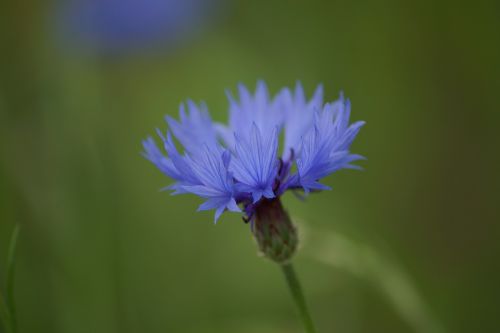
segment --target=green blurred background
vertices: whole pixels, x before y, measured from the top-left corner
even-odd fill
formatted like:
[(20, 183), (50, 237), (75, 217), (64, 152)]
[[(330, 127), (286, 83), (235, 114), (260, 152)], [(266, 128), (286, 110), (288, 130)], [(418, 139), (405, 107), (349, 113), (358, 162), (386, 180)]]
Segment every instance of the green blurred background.
[(367, 120), (352, 149), (366, 157), (364, 172), (341, 171), (325, 180), (335, 190), (298, 201), (292, 194), (284, 197), (286, 207), (298, 222), (304, 241), (295, 263), (320, 332), (499, 332), (500, 278), (498, 139), (500, 80), (500, 3), (496, 1), (262, 1), (214, 2), (216, 8), (184, 40), (153, 48), (138, 47), (110, 52), (60, 37), (57, 2), (3, 0), (0, 5), (1, 46), (0, 61), (0, 280), (4, 285), (8, 242), (15, 222), (22, 226), (17, 256), (16, 295), (20, 332), (260, 332), (302, 332), (279, 269), (259, 256), (248, 228), (237, 214), (225, 214), (215, 226), (211, 212), (194, 212), (200, 201), (192, 196), (172, 196), (158, 190), (171, 182), (140, 155), (141, 141), (158, 127), (165, 129), (164, 114), (177, 115), (179, 103), (187, 98), (206, 101), (215, 120), (225, 121), (228, 105), (223, 89), (234, 89), (239, 81), (253, 87), (258, 79), (265, 79), (273, 93), (301, 79), (308, 94), (323, 82), (327, 101), (336, 99), (340, 90), (353, 100), (352, 120)]

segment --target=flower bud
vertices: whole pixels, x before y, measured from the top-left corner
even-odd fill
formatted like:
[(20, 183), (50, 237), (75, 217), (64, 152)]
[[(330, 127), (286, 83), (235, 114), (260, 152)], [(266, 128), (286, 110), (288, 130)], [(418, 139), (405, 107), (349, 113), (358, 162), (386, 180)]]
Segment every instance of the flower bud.
[(272, 199), (264, 199), (256, 206), (252, 230), (261, 252), (268, 258), (280, 264), (283, 264), (290, 260), (297, 248), (298, 240), (296, 229), (293, 225), (287, 212), (284, 210), (279, 198)]

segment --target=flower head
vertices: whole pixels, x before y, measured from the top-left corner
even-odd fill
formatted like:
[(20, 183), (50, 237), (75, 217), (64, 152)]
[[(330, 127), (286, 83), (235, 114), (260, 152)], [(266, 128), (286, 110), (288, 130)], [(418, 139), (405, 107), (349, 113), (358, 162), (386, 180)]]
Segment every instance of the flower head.
[(214, 0), (65, 0), (58, 2), (56, 18), (58, 33), (64, 45), (88, 48), (94, 52), (106, 55), (118, 55), (132, 53), (146, 49), (169, 48), (175, 47), (182, 41), (188, 39), (200, 29), (209, 18), (217, 11), (218, 1)]
[[(191, 193), (206, 199), (198, 210), (215, 209), (215, 221), (225, 210), (239, 211), (243, 208), (245, 219), (254, 222), (256, 216), (263, 216), (264, 207), (280, 207), (279, 198), (285, 191), (301, 189), (306, 193), (330, 189), (319, 181), (337, 170), (345, 168), (360, 168), (352, 163), (363, 158), (350, 152), (350, 146), (364, 122), (349, 123), (351, 103), (341, 95), (336, 102), (323, 104), (323, 91), (320, 85), (310, 100), (306, 99), (302, 86), (298, 83), (293, 91), (285, 87), (275, 97), (271, 97), (265, 84), (259, 81), (254, 95), (244, 86), (240, 84), (238, 99), (229, 92), (229, 122), (228, 126), (213, 122), (204, 104), (198, 105), (191, 101), (180, 107), (180, 122), (167, 116), (169, 131), (165, 134), (157, 130), (164, 147), (163, 152), (151, 137), (143, 142), (145, 157), (157, 166), (159, 170), (175, 181), (169, 188), (174, 194)], [(284, 133), (284, 147), (280, 152), (279, 143), (281, 134)], [(177, 148), (172, 134), (184, 149), (181, 153)]]

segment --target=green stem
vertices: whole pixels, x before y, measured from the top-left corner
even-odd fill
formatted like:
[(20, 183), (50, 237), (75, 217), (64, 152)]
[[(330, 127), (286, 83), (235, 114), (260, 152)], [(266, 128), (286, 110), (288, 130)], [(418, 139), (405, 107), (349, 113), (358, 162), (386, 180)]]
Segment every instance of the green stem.
[(286, 279), (287, 283), (292, 295), (293, 299), (297, 306), (305, 329), (306, 333), (316, 333), (316, 331), (306, 303), (301, 286), (298, 279), (293, 267), (291, 263), (287, 263), (282, 265), (281, 266)]
[(20, 228), (17, 223), (12, 233), (9, 247), (7, 263), (7, 277), (6, 281), (7, 289), (6, 302), (7, 308), (9, 312), (10, 324), (12, 332), (16, 333), (17, 331), (16, 309), (14, 295), (14, 282), (15, 261), (17, 242)]

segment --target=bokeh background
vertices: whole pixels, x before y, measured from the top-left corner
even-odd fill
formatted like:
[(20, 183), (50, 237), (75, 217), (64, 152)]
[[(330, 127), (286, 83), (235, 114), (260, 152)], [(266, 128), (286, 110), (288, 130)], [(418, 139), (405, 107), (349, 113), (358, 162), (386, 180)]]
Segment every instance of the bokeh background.
[(279, 269), (258, 255), (248, 228), (237, 214), (225, 214), (215, 226), (210, 212), (194, 212), (200, 201), (192, 196), (171, 196), (158, 190), (171, 182), (140, 156), (141, 140), (165, 125), (163, 115), (177, 115), (179, 103), (187, 98), (206, 101), (215, 120), (225, 121), (228, 106), (224, 89), (234, 89), (239, 81), (253, 87), (258, 79), (265, 79), (273, 93), (300, 80), (310, 95), (318, 83), (324, 83), (326, 100), (335, 100), (342, 89), (353, 102), (352, 120), (367, 120), (352, 149), (368, 158), (362, 171), (341, 171), (325, 180), (335, 190), (310, 197), (304, 203), (289, 194), (284, 203), (299, 225), (303, 240), (295, 263), (320, 332), (499, 332), (500, 280), (498, 141), (500, 82), (500, 3), (496, 1), (335, 1), (111, 0), (23, 1), (5, 0), (0, 3), (1, 48), (0, 66), (0, 280), (4, 288), (8, 242), (14, 225), (20, 224), (15, 290), (20, 332), (208, 332), (302, 332)]

